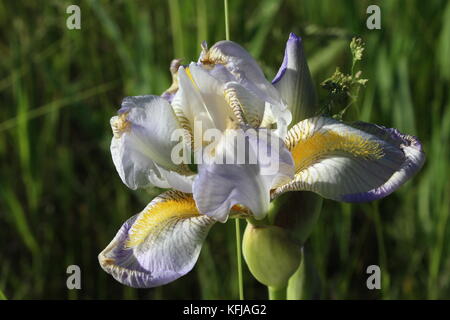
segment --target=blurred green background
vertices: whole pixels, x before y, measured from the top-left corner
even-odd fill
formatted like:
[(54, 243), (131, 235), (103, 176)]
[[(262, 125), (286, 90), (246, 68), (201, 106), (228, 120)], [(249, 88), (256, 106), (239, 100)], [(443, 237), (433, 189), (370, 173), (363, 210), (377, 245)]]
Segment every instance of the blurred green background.
[[(0, 293), (10, 299), (103, 299), (107, 298), (178, 299), (221, 299), (238, 298), (235, 247), (234, 223), (218, 224), (211, 230), (196, 266), (192, 272), (171, 284), (154, 289), (136, 290), (122, 286), (100, 268), (96, 256), (109, 242), (126, 219), (143, 208), (153, 198), (147, 193), (130, 191), (120, 180), (111, 160), (109, 146), (112, 135), (109, 122), (125, 96), (163, 92), (170, 84), (169, 63), (174, 56), (197, 61), (202, 39), (212, 43), (225, 38), (222, 0), (118, 1), (55, 1), (42, 2), (28, 1), (1, 1), (0, 6)], [(359, 110), (359, 119), (397, 128), (421, 138), (428, 159), (423, 169), (415, 178), (389, 197), (369, 204), (354, 205), (325, 201), (321, 217), (305, 247), (312, 270), (308, 276), (319, 290), (312, 297), (326, 299), (450, 298), (450, 232), (448, 219), (450, 211), (449, 153), (450, 133), (450, 1), (321, 1), (229, 0), (231, 38), (246, 47), (261, 64), (268, 78), (273, 78), (281, 62), (288, 34), (292, 31), (302, 36), (310, 67), (320, 95), (326, 94), (318, 84), (333, 73), (337, 65), (348, 72), (352, 61), (348, 44), (354, 35), (361, 36), (366, 43), (365, 55), (359, 67), (369, 82), (362, 91), (355, 110)], [(253, 279), (244, 266), (245, 295), (248, 299), (267, 298), (266, 288)], [(380, 265), (382, 272), (382, 290), (369, 291), (366, 287), (366, 267), (372, 264)], [(72, 264), (80, 265), (82, 272), (82, 290), (66, 290), (66, 267)], [(74, 2), (81, 7), (81, 30), (67, 30), (65, 8)], [(366, 25), (366, 7), (377, 3), (381, 9), (381, 30), (367, 30)]]

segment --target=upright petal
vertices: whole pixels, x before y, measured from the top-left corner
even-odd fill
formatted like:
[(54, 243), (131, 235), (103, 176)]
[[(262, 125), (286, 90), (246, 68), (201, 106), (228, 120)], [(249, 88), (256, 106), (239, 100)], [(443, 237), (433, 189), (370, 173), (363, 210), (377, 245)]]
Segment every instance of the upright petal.
[(156, 96), (137, 96), (135, 97), (128, 97), (123, 100), (121, 108), (116, 116), (111, 119), (111, 124), (114, 135), (111, 142), (111, 152), (114, 164), (123, 182), (132, 189), (148, 186), (151, 182), (149, 177), (154, 176), (162, 179), (161, 174), (156, 165), (170, 171), (180, 172), (186, 168), (174, 164), (171, 159), (171, 154), (173, 147), (179, 142), (170, 140), (171, 134), (180, 127), (177, 119), (169, 103), (163, 98)]
[(179, 88), (172, 101), (172, 105), (176, 114), (180, 120), (181, 124), (185, 126), (185, 128), (192, 131), (195, 122), (199, 120), (202, 124), (204, 130), (216, 127), (215, 126), (212, 117), (207, 108), (200, 94), (199, 88), (195, 83), (189, 70), (189, 68), (180, 67), (178, 74), (178, 78)]
[(137, 288), (148, 288), (166, 284), (188, 273), (194, 266), (198, 258), (202, 244), (210, 228), (214, 224), (214, 220), (204, 215), (200, 215), (191, 196), (183, 193), (169, 191), (154, 199), (142, 212), (126, 221), (110, 244), (99, 254), (99, 261), (102, 268), (122, 284)]
[[(277, 126), (277, 134), (283, 138), (287, 131), (287, 126), (291, 121), (291, 115), (286, 105), (277, 90), (265, 77), (257, 63), (249, 53), (237, 43), (230, 41), (220, 41), (215, 44), (208, 50), (204, 49), (200, 57), (199, 62), (205, 66), (215, 70), (215, 65), (222, 65), (234, 76), (234, 80), (251, 93), (245, 97), (247, 99), (253, 95), (264, 101), (264, 110), (263, 117), (260, 121), (266, 128), (275, 123)], [(250, 113), (256, 113), (253, 109)]]
[(420, 142), (414, 137), (402, 134), (396, 130), (365, 123), (359, 123), (352, 125), (348, 125), (330, 118), (317, 117), (302, 121), (291, 128), (285, 141), (294, 158), (296, 171), (295, 178), (291, 182), (276, 189), (274, 196), (293, 190), (304, 190), (316, 192), (326, 198), (342, 201), (355, 202), (376, 200), (388, 195), (404, 183), (422, 167), (425, 157)]
[[(293, 175), (293, 161), (291, 155), (284, 145), (283, 141), (273, 134), (267, 134), (268, 130), (262, 129), (257, 131), (253, 129), (247, 129), (245, 132), (241, 130), (228, 130), (215, 150), (214, 161), (204, 163), (198, 166), (198, 172), (193, 185), (193, 195), (200, 212), (210, 216), (219, 221), (223, 222), (227, 220), (230, 209), (237, 204), (242, 205), (251, 210), (256, 219), (263, 219), (267, 213), (270, 200), (270, 190), (290, 180)], [(245, 141), (240, 145), (233, 140), (234, 135), (239, 141)], [(233, 160), (222, 161), (226, 156)], [(239, 159), (243, 152), (245, 156)]]
[(287, 42), (283, 61), (279, 70), (272, 83), (278, 90), (283, 98), (286, 102), (292, 114), (292, 125), (300, 121), (313, 116), (317, 114), (317, 101), (316, 92), (306, 60), (301, 38), (291, 33)]
[(203, 66), (203, 69), (216, 80), (224, 84), (224, 94), (226, 102), (228, 103), (237, 119), (240, 123), (249, 125), (253, 127), (259, 127), (263, 119), (266, 103), (261, 96), (259, 96), (253, 91), (249, 90), (248, 85), (241, 84), (242, 81), (230, 72), (225, 66), (221, 64), (207, 65), (206, 67), (200, 63), (199, 66)]
[(261, 124), (263, 119), (265, 108), (265, 101), (260, 98), (251, 92), (245, 89), (242, 85), (234, 81), (230, 81), (225, 86), (225, 98), (227, 102), (233, 111), (236, 117), (240, 122), (242, 124), (250, 125), (251, 127), (258, 128)]
[(234, 118), (235, 116), (225, 99), (224, 94), (225, 88), (225, 84), (211, 76), (207, 71), (193, 63), (190, 63), (189, 70), (193, 80), (201, 95), (204, 104), (214, 123), (216, 128), (222, 131), (226, 129), (228, 118)]
[(252, 91), (261, 96), (270, 103), (275, 104), (280, 103), (280, 96), (277, 91), (266, 79), (262, 71), (257, 63), (247, 51), (237, 43), (230, 41), (220, 41), (213, 45), (208, 52), (204, 53), (200, 58), (200, 62), (204, 64), (209, 64), (213, 65), (218, 64), (224, 65), (229, 72), (234, 75), (235, 79)]

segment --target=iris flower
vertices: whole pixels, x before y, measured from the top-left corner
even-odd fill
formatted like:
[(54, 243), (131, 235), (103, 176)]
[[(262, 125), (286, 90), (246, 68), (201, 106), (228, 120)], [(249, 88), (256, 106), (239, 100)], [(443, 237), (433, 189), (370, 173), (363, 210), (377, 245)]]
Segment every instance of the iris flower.
[[(371, 201), (387, 196), (404, 183), (419, 170), (425, 159), (420, 143), (415, 137), (403, 134), (396, 130), (361, 122), (349, 124), (329, 118), (314, 115), (316, 97), (300, 39), (292, 33), (287, 42), (282, 64), (273, 81), (269, 82), (256, 62), (244, 48), (232, 41), (220, 41), (208, 49), (205, 42), (198, 61), (182, 67), (176, 59), (172, 65), (173, 85), (161, 96), (149, 95), (124, 98), (117, 115), (111, 119), (113, 134), (111, 145), (112, 158), (121, 179), (131, 189), (144, 188), (152, 186), (169, 189), (151, 201), (142, 211), (125, 222), (112, 241), (99, 255), (100, 266), (118, 281), (132, 287), (147, 288), (166, 284), (188, 273), (196, 263), (204, 240), (213, 224), (217, 222), (226, 222), (229, 216), (244, 217), (260, 220), (266, 216), (271, 200), (288, 191), (311, 191), (331, 200), (351, 202)], [(223, 133), (223, 138), (237, 131), (246, 139), (249, 151), (256, 159), (255, 163), (218, 163), (214, 161), (199, 161), (205, 157), (228, 156), (236, 150), (221, 140), (208, 151), (198, 147), (206, 145), (205, 133), (214, 128)], [(173, 162), (173, 151), (181, 146), (183, 150), (192, 150), (188, 157), (196, 164)], [(264, 148), (277, 163), (275, 171), (265, 172), (266, 163), (259, 157)], [(171, 139), (173, 132), (181, 128), (185, 134), (178, 141)], [(258, 133), (267, 131), (266, 139), (260, 139)], [(195, 131), (199, 131), (200, 141), (197, 145), (193, 142), (198, 136)]]

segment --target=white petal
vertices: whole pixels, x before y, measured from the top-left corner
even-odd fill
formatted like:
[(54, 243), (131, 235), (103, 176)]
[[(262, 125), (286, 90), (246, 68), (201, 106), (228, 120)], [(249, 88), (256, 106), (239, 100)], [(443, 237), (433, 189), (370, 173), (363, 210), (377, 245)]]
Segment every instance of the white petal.
[(288, 108), (284, 104), (283, 106), (270, 104), (266, 102), (265, 110), (263, 119), (260, 127), (267, 128), (271, 128), (273, 124), (276, 124), (276, 128), (275, 133), (283, 139), (285, 138), (288, 130), (288, 127), (292, 120), (292, 115)]
[(198, 213), (192, 197), (185, 194), (169, 191), (154, 199), (142, 212), (128, 220), (122, 227), (112, 241), (99, 255), (99, 261), (102, 268), (122, 284), (137, 288), (148, 288), (166, 284), (188, 273), (194, 266), (198, 258), (202, 244), (210, 228), (214, 224), (214, 220)]
[(286, 180), (290, 180), (293, 175), (293, 161), (291, 155), (281, 140), (273, 134), (269, 134), (269, 138), (262, 134), (258, 135), (254, 129), (241, 132), (237, 130), (227, 130), (223, 139), (232, 134), (243, 135), (248, 142), (247, 156), (242, 164), (237, 162), (220, 164), (223, 155), (235, 154), (236, 147), (228, 143), (220, 143), (217, 149), (214, 163), (205, 163), (198, 166), (198, 174), (194, 181), (193, 188), (194, 199), (200, 212), (210, 216), (219, 221), (223, 222), (227, 220), (230, 209), (237, 204), (242, 205), (251, 210), (256, 219), (263, 219), (267, 213), (270, 200), (270, 190)]
[(171, 159), (172, 148), (179, 142), (169, 140), (174, 130), (180, 128), (178, 121), (170, 105), (166, 100), (157, 96), (137, 96), (135, 97), (128, 97), (123, 100), (119, 115), (111, 118), (111, 125), (113, 129), (114, 135), (111, 142), (111, 152), (114, 164), (123, 182), (129, 187), (133, 189), (140, 187), (145, 187), (150, 184), (149, 176), (155, 174), (159, 176), (155, 163), (168, 170), (181, 171), (180, 167), (174, 164)]
[(404, 135), (395, 130), (365, 123), (361, 123), (351, 126), (329, 118), (317, 117), (302, 121), (293, 127), (289, 132), (286, 143), (294, 158), (296, 170), (296, 175), (292, 182), (277, 188), (274, 197), (286, 191), (297, 190), (304, 190), (316, 192), (324, 197), (340, 201), (358, 202), (375, 200), (388, 195), (404, 183), (422, 167), (425, 157), (418, 140), (412, 136)]
[(243, 85), (260, 96), (266, 101), (272, 104), (278, 104), (281, 100), (277, 91), (266, 79), (260, 67), (250, 54), (242, 47), (237, 43), (230, 41), (220, 41), (211, 47), (207, 59), (216, 64), (223, 64), (232, 75)]
[(261, 99), (257, 96), (251, 92), (245, 89), (242, 85), (237, 82), (232, 81), (225, 84), (225, 96), (229, 105), (238, 119), (242, 124), (247, 124), (255, 128), (260, 126), (264, 115), (265, 105), (265, 101)]
[(154, 162), (148, 157), (136, 151), (130, 143), (127, 143), (125, 138), (113, 138), (111, 142), (111, 146), (110, 148), (113, 161), (117, 171), (124, 184), (134, 190), (138, 188), (143, 188), (152, 185), (159, 186), (150, 181), (149, 176), (154, 176), (156, 181), (160, 179), (159, 172)]
[(185, 117), (187, 119), (190, 130), (193, 130), (193, 128), (195, 121), (201, 121), (204, 130), (216, 127), (215, 126), (213, 120), (200, 94), (199, 88), (197, 86), (193, 81), (192, 77), (189, 72), (189, 69), (185, 69), (184, 67), (180, 67), (178, 74), (178, 78), (179, 88), (176, 95), (173, 97), (172, 105), (178, 117), (181, 118)]
[[(264, 118), (260, 121), (266, 127), (270, 127), (271, 124), (277, 124), (277, 134), (283, 139), (287, 131), (287, 126), (291, 121), (291, 114), (276, 88), (266, 79), (262, 71), (254, 59), (246, 50), (236, 43), (229, 41), (220, 41), (215, 44), (207, 53), (203, 53), (199, 61), (206, 66), (211, 65), (223, 65), (234, 77), (234, 81), (238, 83), (253, 95), (265, 102), (265, 109)], [(216, 70), (215, 66), (212, 70)]]
[(234, 119), (235, 117), (231, 109), (227, 103), (224, 96), (224, 89), (225, 91), (224, 83), (211, 76), (207, 71), (193, 63), (190, 63), (189, 70), (202, 98), (204, 104), (213, 121), (216, 128), (222, 131), (226, 129), (229, 118)]
[(173, 188), (179, 191), (187, 193), (192, 193), (192, 188), (193, 182), (195, 175), (191, 174), (192, 175), (183, 175), (173, 171), (166, 170), (162, 168), (158, 167), (159, 170), (163, 179), (169, 187), (169, 188)]

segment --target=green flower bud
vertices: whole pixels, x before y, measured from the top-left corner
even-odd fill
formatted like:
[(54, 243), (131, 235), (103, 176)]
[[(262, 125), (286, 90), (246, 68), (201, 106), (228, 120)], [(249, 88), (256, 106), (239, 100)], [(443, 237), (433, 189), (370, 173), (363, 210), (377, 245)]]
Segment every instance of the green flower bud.
[(248, 223), (243, 238), (243, 254), (246, 262), (253, 276), (260, 282), (267, 286), (275, 288), (281, 288), (287, 285), (289, 279), (299, 266), (301, 259), (301, 246), (291, 236), (286, 230), (276, 226), (258, 226)]

